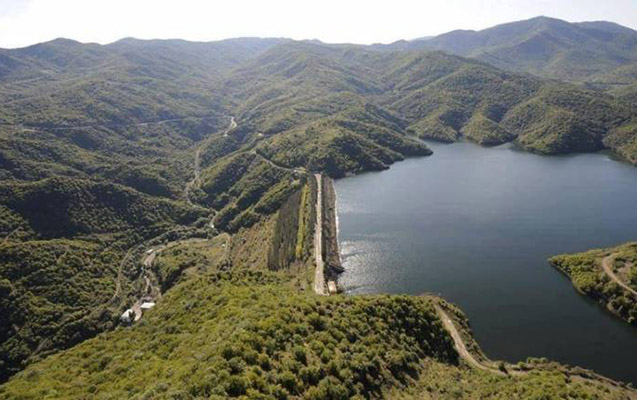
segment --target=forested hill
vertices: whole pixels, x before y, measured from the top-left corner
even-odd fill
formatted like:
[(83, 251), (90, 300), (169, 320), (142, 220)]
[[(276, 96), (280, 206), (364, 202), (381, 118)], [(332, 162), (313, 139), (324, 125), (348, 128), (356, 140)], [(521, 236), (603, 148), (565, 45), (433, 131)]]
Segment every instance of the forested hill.
[[(548, 154), (610, 149), (637, 164), (637, 120), (634, 105), (604, 93), (499, 69), (486, 63), (434, 50), (378, 50), (373, 47), (248, 38), (206, 43), (125, 39), (105, 46), (60, 39), (21, 49), (0, 50), (0, 311), (4, 320), (0, 334), (0, 381), (34, 361), (116, 326), (120, 314), (138, 298), (148, 278), (140, 263), (144, 250), (182, 238), (206, 238), (222, 230), (237, 235), (236, 248), (266, 236), (268, 224), (284, 203), (306, 187), (311, 172), (322, 172), (333, 177), (370, 170), (381, 170), (406, 157), (431, 155), (431, 151), (417, 137), (451, 141), (464, 137), (486, 146), (515, 140), (529, 150)], [(256, 226), (261, 233), (247, 234), (244, 229)]]
[(401, 41), (388, 46), (376, 46), (380, 48), (388, 48), (435, 49), (479, 59), (499, 67), (521, 72), (528, 72), (538, 76), (576, 82), (583, 82), (596, 87), (613, 90), (623, 94), (631, 85), (634, 92), (635, 76), (637, 60), (637, 31), (606, 21), (571, 23), (559, 19), (544, 17), (537, 17), (528, 20), (506, 23), (479, 31), (465, 30), (457, 30), (433, 37), (410, 41)]
[[(70, 152), (82, 153), (97, 148), (120, 154), (130, 141), (141, 147), (154, 140), (153, 149), (139, 148), (137, 153), (157, 153), (169, 138), (177, 149), (187, 148), (207, 134), (222, 128), (228, 116), (236, 114), (244, 127), (267, 134), (280, 133), (360, 105), (373, 104), (405, 121), (406, 131), (422, 137), (451, 141), (463, 135), (482, 144), (495, 144), (516, 139), (529, 150), (546, 153), (592, 151), (608, 147), (633, 160), (635, 107), (628, 102), (573, 86), (503, 71), (486, 64), (442, 53), (417, 50), (376, 51), (374, 47), (335, 45), (274, 39), (241, 39), (208, 43), (177, 41), (144, 41), (126, 39), (104, 46), (60, 39), (22, 49), (1, 51), (0, 75), (1, 97), (0, 122), (11, 137), (10, 143), (4, 143), (0, 160), (7, 164), (19, 157), (5, 147), (27, 146), (27, 133), (54, 135), (46, 143), (67, 168), (70, 162), (62, 159)], [(132, 130), (143, 131), (150, 123), (180, 125), (148, 138), (140, 131), (126, 137), (124, 143), (117, 143), (118, 139)], [(79, 154), (73, 160), (78, 164), (89, 155)], [(120, 175), (143, 174), (139, 171), (120, 171)], [(74, 147), (62, 149), (70, 141)], [(159, 190), (167, 193), (172, 189), (165, 187)], [(103, 130), (118, 131), (115, 136)]]
[[(364, 103), (370, 103), (383, 108), (404, 121), (406, 132), (425, 138), (453, 141), (463, 136), (482, 144), (497, 144), (515, 140), (529, 150), (544, 153), (560, 153), (597, 150), (607, 146), (627, 154), (632, 152), (626, 144), (616, 146), (606, 137), (615, 137), (617, 128), (626, 125), (635, 114), (635, 108), (615, 98), (567, 84), (550, 82), (501, 70), (486, 64), (439, 52), (416, 51), (378, 52), (364, 48), (303, 43), (291, 43), (275, 47), (235, 71), (226, 83), (226, 88), (235, 98), (246, 118), (266, 134), (285, 132), (303, 123), (329, 117)], [(634, 146), (634, 131), (629, 142)]]

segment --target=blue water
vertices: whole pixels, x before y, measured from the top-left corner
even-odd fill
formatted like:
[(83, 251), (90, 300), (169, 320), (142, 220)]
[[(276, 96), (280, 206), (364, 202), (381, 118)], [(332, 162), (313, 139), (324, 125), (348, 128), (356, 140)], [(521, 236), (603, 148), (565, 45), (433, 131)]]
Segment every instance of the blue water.
[(637, 383), (637, 330), (610, 314), (594, 302), (576, 292), (568, 279), (545, 261), (552, 255), (614, 245), (637, 238), (637, 168), (612, 160), (605, 154), (588, 154), (565, 156), (541, 156), (515, 150), (509, 145), (485, 148), (469, 143), (442, 144), (427, 143), (435, 151), (433, 156), (403, 161), (382, 172), (368, 173), (336, 181), (341, 249), (345, 270), (339, 281), (348, 293), (437, 293), (460, 306), (469, 318), (477, 340), (490, 358), (517, 362), (530, 356), (547, 358), (592, 369), (615, 379)]

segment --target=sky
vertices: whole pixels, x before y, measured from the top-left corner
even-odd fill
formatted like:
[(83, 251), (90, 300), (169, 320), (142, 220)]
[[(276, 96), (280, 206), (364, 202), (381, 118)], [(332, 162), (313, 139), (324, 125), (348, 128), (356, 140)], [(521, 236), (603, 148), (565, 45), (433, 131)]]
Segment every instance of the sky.
[(0, 0), (0, 48), (21, 47), (62, 37), (85, 42), (109, 43), (125, 37), (134, 37), (142, 39), (161, 39), (176, 38), (199, 41), (208, 41), (236, 37), (286, 37), (294, 39), (317, 39), (330, 43), (387, 43), (402, 39), (408, 39), (439, 34), (456, 29), (481, 29), (502, 23), (530, 18), (541, 15), (563, 19), (572, 22), (599, 20), (606, 20), (637, 29), (637, 0), (388, 0), (384, 1), (366, 0), (249, 0), (182, 0), (176, 1), (154, 0)]

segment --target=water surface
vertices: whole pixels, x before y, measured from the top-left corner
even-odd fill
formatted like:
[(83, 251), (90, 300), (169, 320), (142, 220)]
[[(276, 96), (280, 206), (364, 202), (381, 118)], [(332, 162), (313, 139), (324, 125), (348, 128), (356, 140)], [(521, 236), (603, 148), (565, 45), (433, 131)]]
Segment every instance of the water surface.
[(364, 174), (336, 181), (340, 230), (339, 236), (345, 271), (340, 280), (348, 293), (437, 293), (460, 306), (470, 319), (476, 337), (488, 357), (515, 362), (534, 355), (585, 367), (617, 379), (637, 383), (637, 331), (574, 290), (569, 280), (546, 262), (553, 255), (615, 245), (630, 240), (637, 240), (637, 168), (610, 159), (604, 153), (548, 157), (517, 151), (509, 145), (486, 149), (470, 143), (440, 144), (428, 143), (434, 151), (434, 156), (407, 160), (394, 165), (387, 171)]

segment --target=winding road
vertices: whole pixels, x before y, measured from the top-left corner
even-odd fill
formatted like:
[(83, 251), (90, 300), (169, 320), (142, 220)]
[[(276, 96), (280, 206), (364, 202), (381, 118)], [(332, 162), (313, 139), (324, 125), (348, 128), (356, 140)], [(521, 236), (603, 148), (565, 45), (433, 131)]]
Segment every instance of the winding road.
[[(190, 192), (193, 187), (199, 182), (201, 173), (201, 150), (206, 143), (205, 141), (198, 145), (195, 151), (193, 167), (194, 172), (194, 176), (192, 180), (188, 181), (185, 186), (183, 195), (185, 199), (189, 204), (193, 204), (190, 198)], [(237, 127), (237, 124), (234, 116), (232, 116), (228, 128), (224, 131), (223, 136), (228, 136), (228, 133)]]
[(446, 312), (436, 303), (434, 306), (442, 322), (444, 327), (450, 334), (454, 342), (454, 346), (460, 357), (464, 360), (471, 366), (475, 368), (494, 373), (499, 375), (506, 376), (506, 373), (494, 367), (482, 363), (473, 356), (468, 350), (459, 332)]
[(602, 263), (601, 263), (603, 270), (608, 277), (614, 282), (637, 297), (637, 291), (636, 291), (625, 283), (614, 273), (612, 264), (616, 255), (612, 254), (602, 259)]
[(115, 291), (112, 297), (108, 302), (114, 302), (117, 298), (121, 291), (121, 284), (124, 266), (130, 257), (135, 247), (131, 247), (122, 259), (119, 265), (115, 285)]
[[(515, 365), (505, 364), (506, 372), (502, 371), (493, 364), (482, 362), (473, 356), (466, 346), (459, 331), (458, 331), (449, 315), (435, 302), (434, 306), (444, 327), (450, 334), (454, 342), (454, 346), (459, 355), (469, 366), (501, 376), (522, 376), (528, 374), (533, 371), (533, 367), (529, 369), (521, 369)], [(621, 384), (613, 380), (590, 371), (576, 371), (570, 370), (568, 371), (560, 371), (570, 378), (589, 385), (591, 381), (604, 385), (610, 390), (614, 390), (620, 387), (627, 391), (628, 398), (632, 400), (637, 400), (637, 391), (630, 387)]]
[(291, 172), (295, 174), (303, 175), (306, 174), (306, 169), (303, 167), (294, 167), (294, 168), (281, 165), (273, 161), (262, 154), (255, 150), (251, 150), (250, 152), (258, 157), (270, 165), (271, 167), (285, 170)]
[(197, 148), (195, 152), (194, 163), (194, 176), (192, 180), (188, 181), (184, 189), (184, 193), (183, 195), (186, 201), (191, 205), (193, 204), (190, 198), (190, 192), (193, 186), (199, 181), (200, 175), (200, 157), (201, 149)]
[(227, 137), (230, 132), (237, 127), (237, 124), (233, 115), (231, 118), (231, 119), (229, 127), (224, 131), (223, 136)]

